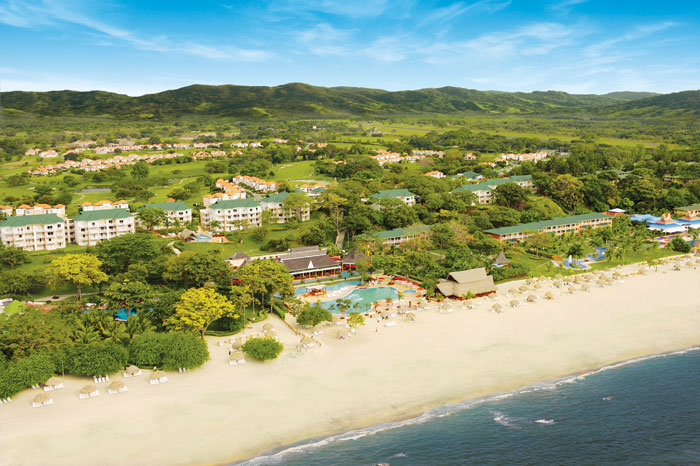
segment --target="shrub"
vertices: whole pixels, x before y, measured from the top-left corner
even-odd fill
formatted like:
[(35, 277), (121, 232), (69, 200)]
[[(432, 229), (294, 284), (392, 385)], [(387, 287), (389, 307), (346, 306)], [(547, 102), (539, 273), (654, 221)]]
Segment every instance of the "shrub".
[(140, 367), (147, 367), (160, 366), (163, 360), (166, 344), (166, 334), (150, 332), (146, 332), (135, 337), (129, 346), (129, 362)]
[(691, 245), (676, 235), (670, 243), (671, 248), (675, 251), (683, 253), (688, 253), (691, 249)]
[(514, 278), (525, 275), (528, 269), (524, 266), (519, 264), (512, 264), (508, 267), (495, 267), (491, 269), (490, 273), (495, 281), (504, 280)]
[(276, 359), (283, 350), (283, 345), (273, 337), (265, 337), (263, 338), (252, 338), (246, 341), (241, 348), (246, 354), (258, 360), (265, 361)]
[(183, 368), (189, 369), (199, 367), (205, 363), (209, 358), (208, 348), (205, 340), (193, 334), (178, 332), (174, 332), (166, 335), (167, 345), (163, 357), (162, 368), (168, 370)]
[(200, 366), (209, 359), (208, 348), (205, 341), (193, 334), (181, 332), (159, 333), (148, 332), (135, 337), (129, 348), (129, 363), (142, 367), (160, 367), (167, 370), (183, 368), (191, 369)]
[(46, 351), (41, 353), (35, 353), (30, 356), (20, 359), (9, 364), (0, 372), (0, 399), (10, 397), (26, 388), (36, 384), (41, 384), (50, 378), (54, 373), (54, 361), (52, 355)]
[(297, 323), (301, 325), (313, 326), (317, 325), (323, 321), (332, 321), (331, 313), (327, 310), (319, 306), (315, 305), (316, 306), (310, 306), (302, 310), (297, 317)]
[(74, 375), (83, 376), (91, 376), (111, 374), (120, 370), (126, 365), (128, 358), (127, 350), (119, 344), (108, 342), (101, 342), (84, 345), (78, 345), (69, 351), (67, 366), (67, 370)]

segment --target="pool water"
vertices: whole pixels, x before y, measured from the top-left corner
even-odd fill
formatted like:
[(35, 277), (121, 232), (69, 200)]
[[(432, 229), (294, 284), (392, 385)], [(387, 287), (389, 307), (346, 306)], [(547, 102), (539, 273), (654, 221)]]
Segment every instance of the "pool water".
[(213, 238), (212, 236), (202, 233), (198, 233), (193, 241), (196, 242), (210, 242)]
[[(374, 288), (363, 288), (354, 290), (340, 299), (350, 301), (350, 306), (347, 307), (347, 312), (366, 312), (370, 310), (373, 304), (379, 301), (390, 300), (394, 300), (398, 298), (398, 291), (392, 287), (376, 287)], [(333, 313), (339, 314), (343, 314), (337, 305), (338, 300), (329, 300), (321, 303), (321, 307), (327, 309)]]
[[(351, 280), (349, 281), (344, 281), (336, 284), (330, 285), (325, 288), (328, 293), (350, 286), (357, 286), (361, 284), (360, 280)], [(308, 287), (301, 287), (295, 289), (295, 296), (302, 295), (308, 291)]]

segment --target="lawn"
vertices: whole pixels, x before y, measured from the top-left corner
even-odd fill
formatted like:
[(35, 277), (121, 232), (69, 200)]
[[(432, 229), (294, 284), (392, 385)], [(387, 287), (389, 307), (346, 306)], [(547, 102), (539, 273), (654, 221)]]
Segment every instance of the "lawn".
[(285, 181), (306, 180), (325, 181), (329, 182), (334, 180), (332, 178), (322, 175), (316, 174), (314, 171), (314, 167), (315, 161), (309, 160), (289, 163), (280, 165), (274, 168), (274, 175), (271, 181)]

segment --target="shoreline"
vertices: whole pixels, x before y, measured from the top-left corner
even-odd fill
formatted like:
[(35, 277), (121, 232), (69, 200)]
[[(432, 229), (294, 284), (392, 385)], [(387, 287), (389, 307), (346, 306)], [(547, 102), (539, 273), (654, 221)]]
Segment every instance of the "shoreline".
[[(517, 308), (510, 308), (504, 291), (521, 283), (512, 281), (498, 286), (503, 314), (490, 313), (491, 302), (484, 299), (473, 309), (440, 314), (437, 302), (430, 304), (428, 310), (417, 312), (417, 323), (408, 323), (400, 316), (392, 328), (369, 318), (351, 339), (339, 340), (335, 337), (338, 327), (322, 327), (323, 334), (313, 337), (323, 344), (298, 352), (299, 337), (277, 319), (272, 321), (286, 349), (278, 360), (264, 364), (252, 362), (236, 367), (228, 366), (228, 347), (216, 345), (224, 338), (208, 338), (211, 360), (203, 367), (184, 374), (168, 373), (169, 383), (150, 388), (146, 376), (127, 380), (129, 392), (78, 401), (77, 392), (87, 379), (66, 376), (66, 388), (54, 393), (55, 405), (34, 409), (29, 405), (37, 390), (27, 390), (14, 398), (12, 404), (0, 406), (0, 465), (44, 465), (123, 464), (122, 457), (134, 465), (166, 464), (171, 465), (232, 464), (311, 439), (318, 439), (402, 420), (408, 423), (433, 409), (509, 392), (556, 379), (579, 376), (601, 368), (639, 358), (700, 347), (700, 271), (682, 266), (679, 272), (666, 265), (645, 275), (629, 275), (612, 285), (570, 294), (563, 289), (547, 288), (536, 292), (554, 291), (555, 299), (526, 303)], [(245, 330), (244, 336), (261, 332), (263, 322)], [(639, 265), (625, 267), (623, 274), (635, 274)]]
[(215, 466), (252, 466), (258, 464), (268, 464), (267, 461), (279, 461), (286, 455), (294, 451), (311, 449), (323, 443), (338, 441), (344, 441), (343, 437), (353, 434), (349, 439), (353, 440), (382, 431), (391, 430), (409, 425), (419, 424), (441, 416), (454, 414), (490, 402), (539, 390), (549, 390), (563, 383), (568, 383), (597, 374), (603, 371), (616, 369), (631, 364), (669, 356), (685, 354), (691, 351), (700, 351), (700, 345), (661, 353), (651, 354), (615, 362), (593, 369), (570, 374), (549, 380), (541, 381), (504, 392), (497, 392), (478, 398), (471, 398), (447, 404), (438, 405), (418, 414), (402, 416), (398, 418), (374, 424), (360, 426), (340, 432), (331, 432), (324, 436), (307, 438), (293, 443), (277, 446), (254, 456), (218, 464)]

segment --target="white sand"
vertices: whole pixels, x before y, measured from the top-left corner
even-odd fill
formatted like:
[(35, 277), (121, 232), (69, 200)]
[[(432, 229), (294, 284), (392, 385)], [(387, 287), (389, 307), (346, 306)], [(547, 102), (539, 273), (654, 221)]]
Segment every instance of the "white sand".
[[(227, 348), (215, 345), (221, 338), (209, 340), (212, 360), (200, 369), (184, 374), (171, 373), (165, 385), (149, 386), (147, 375), (126, 380), (129, 392), (107, 396), (105, 383), (98, 398), (79, 401), (77, 394), (86, 379), (66, 378), (66, 388), (54, 393), (55, 405), (33, 409), (30, 402), (38, 390), (29, 390), (15, 397), (11, 405), (0, 405), (0, 465), (154, 465), (219, 464), (250, 457), (279, 445), (415, 415), (435, 406), (506, 391), (641, 356), (672, 351), (700, 345), (700, 270), (683, 268), (678, 273), (665, 266), (656, 273), (626, 277), (623, 283), (571, 295), (562, 290), (554, 290), (555, 300), (524, 303), (529, 292), (519, 297), (523, 304), (515, 310), (507, 306), (512, 297), (499, 297), (505, 311), (500, 315), (489, 312), (492, 302), (484, 300), (473, 310), (457, 310), (446, 315), (434, 309), (417, 313), (417, 323), (407, 323), (400, 316), (395, 327), (387, 328), (369, 320), (355, 338), (337, 341), (335, 328), (318, 337), (323, 344), (302, 353), (296, 350), (299, 338), (277, 320), (274, 324), (288, 348), (276, 362), (229, 367)], [(517, 288), (523, 283), (506, 283), (501, 289)], [(548, 284), (538, 295), (552, 289)]]

